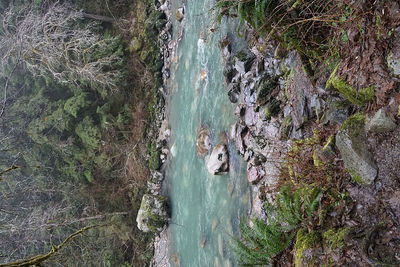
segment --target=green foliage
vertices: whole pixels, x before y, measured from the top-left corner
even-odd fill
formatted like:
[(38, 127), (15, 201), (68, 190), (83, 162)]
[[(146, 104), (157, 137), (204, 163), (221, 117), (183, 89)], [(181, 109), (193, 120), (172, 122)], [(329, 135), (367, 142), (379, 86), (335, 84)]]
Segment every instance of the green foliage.
[(345, 31), (345, 25), (348, 20), (354, 19), (355, 13), (351, 7), (340, 2), (319, 0), (315, 1), (275, 0), (218, 0), (212, 9), (217, 13), (216, 19), (219, 24), (224, 16), (239, 17), (239, 31), (246, 21), (259, 35), (279, 41), (282, 46), (288, 49), (296, 49), (301, 57), (308, 74), (313, 77), (322, 70), (320, 63), (324, 63), (326, 59), (331, 57), (332, 49), (336, 44), (336, 37), (335, 33), (338, 29), (343, 31), (342, 38), (343, 42), (348, 40), (347, 31)]
[(358, 89), (358, 90), (349, 84), (341, 78), (337, 76), (337, 72), (339, 65), (337, 66), (330, 76), (326, 84), (326, 88), (333, 88), (337, 90), (347, 98), (351, 102), (356, 105), (361, 106), (365, 105), (369, 102), (374, 100), (375, 94), (374, 86), (370, 86), (365, 88)]
[(330, 229), (324, 232), (323, 235), (325, 242), (329, 247), (332, 250), (343, 250), (345, 247), (345, 239), (348, 235), (350, 231), (350, 227), (344, 227), (336, 230), (334, 229)]
[(272, 221), (270, 224), (266, 224), (263, 220), (257, 218), (252, 220), (253, 228), (248, 224), (244, 218), (240, 222), (239, 227), (241, 235), (241, 239), (236, 238), (232, 239), (231, 246), (232, 249), (235, 253), (236, 259), (244, 266), (266, 265), (272, 260), (270, 259), (283, 251), (289, 244), (293, 236), (287, 234), (281, 230), (280, 226), (278, 225), (276, 221)]
[(312, 222), (316, 212), (318, 210), (320, 201), (323, 193), (321, 189), (309, 186), (305, 186), (300, 188), (293, 192), (289, 186), (282, 186), (278, 195), (274, 209), (276, 212), (280, 222), (282, 222), (282, 229), (286, 231), (290, 231), (296, 229), (302, 224), (306, 225), (310, 225)]
[(233, 238), (232, 248), (235, 253), (237, 259), (243, 266), (260, 265), (264, 265), (269, 263), (272, 258), (287, 248), (296, 232), (302, 225), (309, 226), (313, 220), (319, 207), (320, 201), (322, 196), (322, 192), (319, 188), (305, 187), (301, 188), (293, 192), (289, 186), (282, 186), (276, 201), (275, 205), (271, 205), (265, 204), (266, 214), (276, 214), (268, 219), (269, 223), (265, 223), (262, 219), (252, 219), (253, 226), (250, 226), (245, 219), (241, 220), (239, 227), (241, 235), (241, 239)]
[[(297, 232), (295, 247), (296, 252), (295, 255), (295, 267), (299, 267), (304, 266), (303, 261), (305, 258), (305, 250), (313, 248), (319, 244), (321, 238), (318, 232), (311, 232), (309, 233), (306, 229), (302, 229)], [(312, 259), (308, 261), (312, 263)]]
[(158, 170), (159, 169), (161, 164), (160, 159), (160, 152), (158, 148), (157, 150), (157, 146), (155, 142), (151, 142), (149, 146), (148, 145), (149, 163), (149, 168), (154, 170)]
[(88, 105), (90, 102), (86, 100), (87, 96), (87, 93), (83, 92), (82, 92), (77, 95), (72, 97), (67, 100), (66, 101), (64, 105), (64, 110), (70, 114), (74, 117), (77, 118), (77, 115), (80, 110)]
[(80, 138), (83, 144), (89, 148), (89, 149), (93, 149), (93, 150), (98, 148), (100, 139), (100, 133), (96, 126), (94, 125), (93, 121), (90, 117), (86, 116), (77, 126), (75, 130), (75, 132)]

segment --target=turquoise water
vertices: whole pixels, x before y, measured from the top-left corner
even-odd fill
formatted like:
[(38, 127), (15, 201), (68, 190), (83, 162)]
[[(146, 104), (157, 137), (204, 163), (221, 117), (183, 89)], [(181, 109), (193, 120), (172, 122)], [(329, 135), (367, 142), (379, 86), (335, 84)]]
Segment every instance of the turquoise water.
[[(197, 158), (195, 145), (196, 139), (196, 132), (199, 122), (209, 126), (213, 146), (220, 142), (220, 133), (229, 131), (229, 127), (235, 122), (234, 110), (236, 105), (230, 103), (227, 96), (227, 90), (223, 83), (223, 77), (222, 72), (223, 64), (217, 42), (229, 31), (235, 31), (233, 27), (225, 22), (213, 33), (209, 30), (212, 26), (213, 16), (209, 11), (214, 1), (206, 0), (195, 0), (185, 2), (185, 30), (177, 51), (177, 62), (171, 67), (169, 117), (172, 132), (170, 145), (173, 156), (166, 170), (166, 190), (171, 200), (171, 224), (169, 230), (171, 258), (170, 262), (174, 266), (235, 266), (233, 256), (228, 247), (228, 243), (232, 235), (237, 233), (237, 228), (240, 218), (246, 214), (250, 201), (250, 193), (248, 184), (246, 179), (245, 164), (239, 157), (234, 147), (234, 143), (229, 142), (230, 160), (230, 169), (229, 174), (221, 176), (213, 176), (207, 172), (204, 158)], [(180, 4), (172, 2), (172, 15)], [(177, 27), (175, 23), (174, 28), (175, 39)]]

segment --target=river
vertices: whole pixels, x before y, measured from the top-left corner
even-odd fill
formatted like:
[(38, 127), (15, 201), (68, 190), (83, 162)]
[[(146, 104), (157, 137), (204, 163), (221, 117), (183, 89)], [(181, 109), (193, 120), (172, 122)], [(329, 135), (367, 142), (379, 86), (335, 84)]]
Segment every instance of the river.
[[(236, 105), (230, 103), (227, 94), (227, 90), (223, 83), (223, 64), (218, 43), (227, 32), (235, 32), (235, 26), (224, 20), (213, 33), (210, 29), (214, 27), (214, 15), (209, 12), (213, 5), (214, 1), (208, 0), (192, 0), (184, 2), (185, 8), (184, 31), (176, 52), (176, 62), (171, 67), (171, 77), (169, 81), (170, 95), (169, 104), (169, 119), (172, 133), (170, 143), (172, 156), (166, 169), (166, 181), (165, 190), (171, 201), (171, 222), (168, 232), (170, 247), (170, 263), (174, 266), (232, 266), (236, 265), (228, 244), (232, 235), (237, 235), (239, 219), (247, 214), (251, 199), (250, 190), (246, 177), (246, 165), (236, 152), (233, 142), (229, 142), (230, 164), (230, 170), (227, 175), (215, 176), (208, 173), (206, 168), (205, 159), (196, 157), (196, 132), (199, 122), (209, 126), (213, 146), (219, 143), (223, 131), (227, 132), (236, 119), (234, 112)], [(174, 1), (171, 4), (172, 14), (176, 13), (177, 8), (183, 5)], [(174, 35), (177, 39), (177, 31), (179, 22), (174, 21)], [(235, 43), (235, 50), (239, 49), (243, 43), (239, 41)]]

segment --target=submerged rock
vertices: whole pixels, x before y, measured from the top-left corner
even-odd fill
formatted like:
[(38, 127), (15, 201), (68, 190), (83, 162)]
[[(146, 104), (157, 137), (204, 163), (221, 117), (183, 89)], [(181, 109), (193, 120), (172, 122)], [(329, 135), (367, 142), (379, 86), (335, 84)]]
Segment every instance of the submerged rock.
[(219, 222), (218, 218), (215, 218), (212, 223), (212, 232), (214, 232), (214, 231), (219, 224)]
[(372, 157), (368, 150), (364, 122), (364, 118), (362, 114), (356, 114), (347, 119), (345, 123), (341, 127), (336, 137), (336, 144), (340, 151), (346, 168), (357, 183), (362, 184), (371, 184), (375, 179), (377, 175), (377, 167), (373, 161)]
[(229, 157), (227, 145), (225, 143), (221, 143), (214, 147), (214, 148), (210, 156), (207, 160), (207, 169), (210, 174), (217, 175), (222, 175), (228, 172), (229, 168)]
[(208, 152), (211, 147), (210, 137), (209, 134), (209, 130), (205, 127), (200, 124), (197, 130), (196, 145), (197, 155), (198, 157), (203, 156), (208, 153)]
[(168, 222), (167, 201), (167, 197), (158, 195), (145, 194), (142, 199), (141, 205), (138, 213), (136, 221), (137, 221), (137, 226), (141, 231), (146, 232), (161, 232), (164, 226)]
[(384, 109), (381, 109), (377, 111), (373, 117), (367, 120), (366, 127), (367, 131), (368, 131), (376, 133), (383, 133), (385, 132), (392, 131), (396, 128), (396, 124), (387, 116)]

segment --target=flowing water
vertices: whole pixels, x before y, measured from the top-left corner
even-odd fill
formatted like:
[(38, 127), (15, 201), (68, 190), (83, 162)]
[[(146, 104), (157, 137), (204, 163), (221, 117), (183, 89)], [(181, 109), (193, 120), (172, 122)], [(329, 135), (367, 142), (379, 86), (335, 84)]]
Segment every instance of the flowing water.
[[(222, 72), (223, 64), (218, 45), (219, 40), (229, 31), (235, 32), (235, 27), (224, 21), (214, 33), (209, 30), (212, 26), (213, 16), (209, 11), (213, 4), (211, 0), (188, 0), (185, 4), (185, 27), (182, 39), (177, 50), (177, 62), (171, 67), (169, 117), (172, 132), (170, 145), (172, 157), (166, 170), (166, 189), (171, 201), (171, 223), (169, 229), (171, 260), (172, 266), (235, 266), (234, 259), (228, 245), (232, 235), (237, 233), (237, 229), (240, 218), (247, 213), (250, 202), (250, 192), (246, 177), (245, 164), (239, 157), (232, 142), (229, 142), (230, 162), (230, 169), (229, 174), (221, 176), (210, 175), (207, 171), (204, 157), (199, 159), (196, 155), (196, 132), (199, 122), (209, 126), (213, 146), (220, 142), (220, 135), (223, 131), (228, 132), (229, 128), (235, 121), (234, 111), (235, 105), (230, 103), (227, 96), (227, 90), (223, 84), (223, 77)], [(172, 14), (175, 14), (178, 3), (172, 0)], [(176, 39), (177, 24), (174, 24), (174, 35)], [(241, 46), (240, 42), (235, 42), (235, 46)]]

